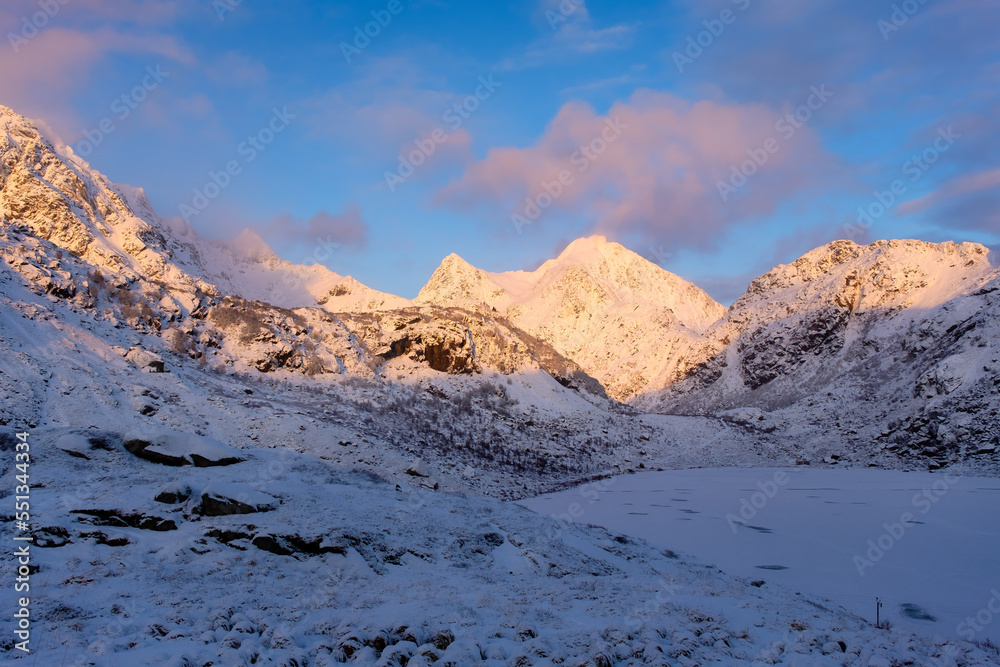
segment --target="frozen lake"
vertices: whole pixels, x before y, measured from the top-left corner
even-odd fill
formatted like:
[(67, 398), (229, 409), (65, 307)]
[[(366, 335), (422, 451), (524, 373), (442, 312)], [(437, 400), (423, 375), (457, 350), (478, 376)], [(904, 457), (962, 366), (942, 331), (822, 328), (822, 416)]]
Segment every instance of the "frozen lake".
[(642, 538), (658, 546), (689, 555), (738, 576), (828, 598), (843, 607), (874, 622), (876, 595), (883, 600), (882, 618), (923, 635), (955, 636), (1000, 642), (1000, 479), (863, 469), (851, 470), (797, 468), (793, 469), (702, 469), (656, 472), (621, 476), (520, 502), (528, 509), (567, 520), (603, 526), (614, 532)]

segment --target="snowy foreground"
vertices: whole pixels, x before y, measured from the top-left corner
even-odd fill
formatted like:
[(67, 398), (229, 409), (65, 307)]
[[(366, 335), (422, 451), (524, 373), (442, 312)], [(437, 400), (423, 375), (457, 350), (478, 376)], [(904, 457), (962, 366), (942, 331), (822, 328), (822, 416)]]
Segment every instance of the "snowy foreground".
[[(709, 665), (767, 664), (812, 665), (993, 665), (997, 657), (965, 641), (935, 641), (896, 630), (882, 630), (818, 598), (767, 585), (759, 588), (647, 542), (542, 516), (509, 502), (401, 487), (367, 474), (344, 472), (310, 456), (282, 450), (234, 450), (210, 440), (139, 433), (133, 441), (75, 435), (68, 428), (33, 431), (33, 500), (40, 546), (33, 546), (33, 656), (20, 656), (11, 646), (12, 621), (5, 617), (0, 628), (11, 664), (78, 665), (326, 665), (344, 661), (361, 665)], [(214, 467), (166, 465), (164, 460), (183, 459), (230, 463)], [(135, 444), (142, 436), (158, 442), (149, 452)], [(752, 523), (779, 524), (778, 504), (768, 518)], [(705, 488), (705, 471), (693, 480), (687, 489)], [(9, 549), (3, 554), (5, 572), (14, 568)], [(3, 488), (12, 488), (11, 469), (2, 477)], [(630, 479), (641, 485), (654, 478), (641, 476)], [(4, 522), (6, 542), (13, 523)]]
[(717, 565), (728, 573), (781, 588), (818, 595), (874, 621), (876, 595), (885, 603), (880, 616), (894, 625), (922, 635), (963, 637), (1000, 643), (1000, 591), (1000, 481), (993, 478), (863, 469), (843, 470), (790, 469), (713, 469), (657, 472), (613, 478), (579, 488), (521, 502), (537, 512), (583, 523), (596, 524)]

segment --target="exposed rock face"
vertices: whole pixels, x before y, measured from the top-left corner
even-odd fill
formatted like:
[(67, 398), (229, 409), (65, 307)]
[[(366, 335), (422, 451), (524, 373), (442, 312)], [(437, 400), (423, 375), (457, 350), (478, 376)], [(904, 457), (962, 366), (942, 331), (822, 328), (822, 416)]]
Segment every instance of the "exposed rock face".
[(365, 340), (369, 345), (369, 349), (379, 360), (387, 361), (404, 356), (420, 363), (425, 363), (434, 370), (454, 374), (468, 374), (481, 370), (476, 360), (475, 347), (471, 332), (461, 321), (419, 312), (394, 312), (372, 318), (372, 323), (377, 325), (364, 328)]
[(15, 221), (27, 226), (37, 238), (49, 241), (95, 266), (131, 279), (141, 276), (151, 280), (161, 280), (180, 290), (210, 289), (208, 284), (187, 274), (172, 261), (173, 249), (179, 247), (162, 233), (142, 190), (113, 184), (72, 153), (68, 147), (54, 145), (28, 120), (5, 107), (0, 107), (0, 221)]
[(601, 382), (611, 396), (624, 400), (649, 389), (651, 379), (665, 367), (673, 368), (684, 361), (677, 356), (726, 312), (724, 308), (695, 286), (662, 269), (616, 243), (610, 243), (602, 236), (573, 241), (559, 256), (531, 272), (489, 273), (475, 268), (454, 254), (445, 259), (415, 300), (419, 303), (470, 308), (487, 312), (495, 312), (580, 365), (581, 369)]
[(428, 307), (397, 311), (343, 314), (338, 315), (375, 364), (383, 364), (401, 358), (428, 365), (432, 369), (453, 374), (479, 373), (488, 369), (507, 374), (523, 370), (541, 369), (565, 386), (585, 391), (596, 396), (605, 397), (605, 391), (599, 382), (584, 372), (578, 364), (560, 354), (549, 345), (514, 326), (496, 313), (452, 308)]

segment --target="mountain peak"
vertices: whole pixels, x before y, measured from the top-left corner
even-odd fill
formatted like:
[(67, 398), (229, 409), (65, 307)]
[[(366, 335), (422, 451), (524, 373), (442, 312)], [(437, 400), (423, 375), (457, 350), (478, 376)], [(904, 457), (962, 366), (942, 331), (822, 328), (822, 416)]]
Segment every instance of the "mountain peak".
[(486, 280), (485, 273), (475, 267), (455, 253), (451, 253), (443, 259), (439, 267), (435, 270), (430, 279), (417, 296), (417, 302), (438, 302), (443, 300), (450, 303), (481, 302), (485, 300), (481, 294), (483, 285)]
[[(494, 309), (518, 327), (552, 345), (561, 354), (574, 359), (584, 370), (601, 381), (612, 396), (625, 399), (639, 392), (676, 356), (675, 352), (722, 317), (726, 310), (700, 289), (603, 236), (595, 235), (574, 240), (555, 259), (549, 259), (536, 270), (490, 273), (474, 267), (456, 255), (448, 255), (417, 297), (418, 302), (436, 305)], [(632, 349), (628, 361), (616, 362), (613, 350)]]
[(578, 238), (565, 247), (555, 260), (561, 263), (567, 262), (580, 263), (585, 263), (605, 256), (609, 253), (624, 248), (619, 243), (611, 242), (603, 235), (594, 235)]
[(451, 253), (442, 260), (438, 270), (459, 270), (474, 269), (476, 268), (456, 253)]
[(5, 119), (28, 123), (27, 122), (29, 121), (9, 107), (0, 104), (0, 119)]

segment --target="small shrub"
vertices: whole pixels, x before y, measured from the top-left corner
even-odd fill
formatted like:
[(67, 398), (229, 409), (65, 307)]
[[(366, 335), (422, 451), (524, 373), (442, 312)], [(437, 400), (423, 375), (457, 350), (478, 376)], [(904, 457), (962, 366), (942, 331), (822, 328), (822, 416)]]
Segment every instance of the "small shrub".
[(188, 349), (188, 340), (184, 333), (176, 329), (168, 329), (164, 334), (164, 340), (169, 351), (179, 356), (187, 355)]

